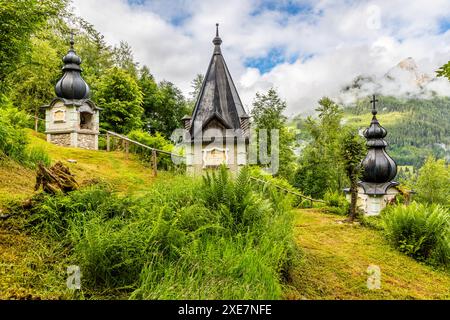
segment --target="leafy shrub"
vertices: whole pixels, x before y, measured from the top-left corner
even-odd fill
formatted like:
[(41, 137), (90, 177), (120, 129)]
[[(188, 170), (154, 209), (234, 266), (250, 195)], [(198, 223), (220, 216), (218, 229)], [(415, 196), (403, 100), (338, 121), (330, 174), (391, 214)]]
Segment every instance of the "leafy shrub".
[(169, 140), (168, 140), (158, 132), (153, 135), (147, 132), (140, 130), (132, 130), (127, 136), (131, 139), (137, 141), (150, 147), (166, 151), (171, 151), (173, 148), (173, 146)]
[(207, 208), (202, 204), (195, 204), (181, 208), (178, 210), (176, 218), (177, 220), (177, 227), (187, 232), (193, 232), (210, 227), (214, 228), (219, 225), (220, 219), (217, 211), (214, 211)]
[(76, 226), (81, 226), (94, 216), (103, 217), (114, 215), (112, 212), (121, 211), (116, 209), (118, 201), (125, 208), (125, 203), (123, 203), (112, 195), (112, 191), (105, 185), (99, 185), (73, 192), (67, 195), (61, 194), (54, 196), (46, 195), (42, 195), (40, 199), (35, 199), (37, 202), (30, 211), (30, 217), (27, 221), (34, 231), (41, 232), (49, 236), (58, 240), (65, 240), (70, 228)]
[(77, 242), (74, 249), (76, 262), (81, 265), (87, 281), (90, 287), (103, 287), (114, 288), (135, 285), (139, 278), (142, 268), (149, 263), (156, 255), (162, 255), (168, 259), (177, 257), (177, 253), (185, 241), (185, 234), (173, 226), (171, 221), (164, 220), (161, 216), (151, 221), (147, 220), (132, 221), (125, 223), (120, 217), (105, 221), (95, 218), (89, 221), (80, 229)]
[(273, 206), (276, 210), (283, 211), (289, 210), (293, 206), (297, 207), (302, 200), (302, 197), (296, 196), (292, 193), (286, 192), (289, 191), (296, 193), (300, 192), (290, 184), (285, 178), (279, 177), (273, 177), (272, 175), (265, 172), (259, 167), (249, 167), (251, 177), (267, 182), (263, 184), (260, 180), (259, 182), (255, 181), (253, 184), (255, 189), (261, 193), (266, 197), (268, 197)]
[(107, 148), (107, 144), (106, 137), (103, 135), (99, 135), (98, 138), (98, 146), (99, 150), (106, 150)]
[(423, 202), (441, 204), (450, 206), (450, 169), (443, 159), (439, 160), (435, 160), (433, 157), (429, 157), (420, 169), (415, 186), (417, 193), (416, 199)]
[[(277, 194), (275, 202), (264, 200), (263, 193), (255, 192), (255, 186), (251, 182), (248, 168), (243, 168), (234, 181), (223, 166), (220, 170), (209, 173), (204, 177), (199, 199), (204, 201), (185, 208), (178, 212), (178, 227), (188, 230), (197, 230), (187, 235), (192, 239), (179, 249), (180, 258), (176, 260), (168, 260), (161, 256), (157, 256), (142, 270), (139, 288), (130, 297), (134, 299), (274, 299), (280, 297), (282, 285), (280, 281), (281, 276), (289, 267), (291, 255), (293, 251), (292, 232), (292, 216), (285, 206), (281, 194)], [(196, 218), (190, 216), (196, 212), (200, 216)], [(269, 194), (265, 193), (264, 198), (270, 198)], [(201, 230), (215, 231), (198, 233)], [(263, 192), (272, 192), (266, 188)]]
[(450, 214), (448, 210), (441, 206), (420, 204), (414, 202), (410, 206), (400, 205), (388, 207), (382, 214), (382, 223), (387, 237), (390, 242), (401, 251), (411, 256), (416, 259), (437, 264), (450, 264)]
[(29, 140), (24, 129), (28, 124), (29, 118), (26, 114), (7, 104), (2, 107), (1, 102), (0, 103), (0, 158), (6, 156), (20, 163), (29, 167), (35, 167), (37, 163), (41, 162), (48, 166), (51, 161), (48, 155), (44, 149), (36, 147), (27, 148)]
[(332, 191), (328, 190), (324, 195), (324, 202), (325, 200), (327, 206), (327, 210), (333, 213), (341, 215), (347, 215), (349, 210), (350, 205), (345, 196), (339, 193), (340, 192)]
[(9, 109), (0, 109), (0, 152), (4, 155), (9, 157), (17, 161), (22, 163), (26, 161), (26, 155), (25, 148), (28, 141), (27, 137), (23, 129), (14, 125), (13, 117), (13, 112)]
[[(127, 136), (131, 139), (153, 148), (169, 152), (173, 151), (174, 145), (158, 132), (153, 135), (147, 132), (140, 130), (132, 130)], [(170, 155), (160, 154), (158, 157), (158, 167), (164, 169), (173, 169), (173, 163)], [(151, 151), (140, 147), (136, 147), (136, 151), (138, 151), (140, 156), (144, 161), (149, 162), (151, 161)]]

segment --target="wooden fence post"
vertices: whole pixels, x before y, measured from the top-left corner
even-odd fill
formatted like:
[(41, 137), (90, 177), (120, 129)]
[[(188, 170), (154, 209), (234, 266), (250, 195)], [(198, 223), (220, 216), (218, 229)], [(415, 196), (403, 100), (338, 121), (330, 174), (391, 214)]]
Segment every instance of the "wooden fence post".
[(35, 121), (34, 126), (35, 132), (38, 132), (38, 127), (39, 123), (38, 122), (39, 120), (37, 111), (36, 110), (35, 117)]
[(125, 140), (125, 144), (126, 158), (128, 161), (129, 157), (129, 141)]
[(152, 173), (153, 177), (156, 177), (157, 175), (157, 154), (156, 150), (152, 150)]
[(109, 133), (106, 134), (107, 146), (107, 150), (109, 153), (110, 149), (110, 137)]

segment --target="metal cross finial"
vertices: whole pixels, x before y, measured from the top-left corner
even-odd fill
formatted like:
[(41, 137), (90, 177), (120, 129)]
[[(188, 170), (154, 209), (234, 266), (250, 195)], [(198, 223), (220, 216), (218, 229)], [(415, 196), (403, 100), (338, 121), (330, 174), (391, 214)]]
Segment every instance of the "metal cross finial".
[(216, 35), (214, 39), (213, 38), (213, 43), (216, 47), (215, 48), (215, 53), (220, 53), (220, 49), (219, 46), (221, 45), (222, 41), (220, 37), (219, 36), (219, 31), (218, 29), (219, 25), (220, 24), (216, 23)]
[(69, 33), (71, 34), (70, 43), (70, 48), (73, 49), (74, 47), (73, 48), (74, 42), (74, 32), (72, 31)]
[(378, 102), (378, 98), (377, 100), (375, 94), (374, 96), (373, 94), (372, 99), (370, 102), (372, 103), (372, 114), (375, 115), (377, 114), (376, 106), (376, 102)]

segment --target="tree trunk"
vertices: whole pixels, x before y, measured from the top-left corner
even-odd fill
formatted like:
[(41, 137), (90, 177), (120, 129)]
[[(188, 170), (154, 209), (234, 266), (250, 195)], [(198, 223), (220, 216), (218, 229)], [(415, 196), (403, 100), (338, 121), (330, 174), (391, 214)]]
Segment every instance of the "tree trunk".
[(349, 221), (353, 221), (356, 217), (357, 201), (357, 181), (351, 181), (351, 185), (350, 190), (351, 195), (350, 212)]

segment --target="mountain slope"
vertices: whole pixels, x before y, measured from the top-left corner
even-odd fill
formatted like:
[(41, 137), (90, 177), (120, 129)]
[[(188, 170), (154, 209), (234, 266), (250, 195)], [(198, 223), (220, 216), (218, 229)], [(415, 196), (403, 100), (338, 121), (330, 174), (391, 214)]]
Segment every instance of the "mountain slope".
[[(435, 97), (431, 99), (403, 99), (392, 97), (384, 97), (382, 96), (377, 98), (379, 102), (377, 107), (379, 112), (377, 116), (381, 124), (389, 131), (386, 140), (389, 144), (388, 151), (399, 165), (412, 165), (417, 167), (421, 166), (427, 156), (432, 155), (439, 158), (445, 158), (450, 162), (450, 98), (442, 97)], [(355, 105), (345, 108), (345, 118), (346, 123), (359, 129), (368, 127), (372, 116), (370, 113), (371, 108), (368, 97), (366, 99), (357, 101)]]

